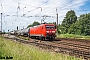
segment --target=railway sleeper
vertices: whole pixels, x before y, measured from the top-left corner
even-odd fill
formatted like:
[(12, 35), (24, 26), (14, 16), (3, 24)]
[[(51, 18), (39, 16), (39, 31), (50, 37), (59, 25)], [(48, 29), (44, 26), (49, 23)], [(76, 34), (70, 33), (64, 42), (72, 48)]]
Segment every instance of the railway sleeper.
[(74, 44), (73, 43), (73, 47), (78, 47), (80, 45)]
[(83, 53), (85, 52), (77, 51), (73, 51), (73, 53), (75, 56), (81, 58), (79, 57), (84, 57)]
[(81, 48), (88, 49), (89, 51), (90, 47), (84, 46), (78, 46)]
[(84, 55), (84, 57), (86, 57), (90, 58), (90, 55)]
[(84, 55), (89, 55), (90, 57), (90, 52), (84, 52)]
[(86, 57), (84, 57), (84, 60), (90, 60), (90, 58)]
[(72, 49), (62, 48), (61, 47), (60, 52), (63, 53), (63, 52), (69, 54), (70, 56), (71, 52), (73, 56), (73, 54)]

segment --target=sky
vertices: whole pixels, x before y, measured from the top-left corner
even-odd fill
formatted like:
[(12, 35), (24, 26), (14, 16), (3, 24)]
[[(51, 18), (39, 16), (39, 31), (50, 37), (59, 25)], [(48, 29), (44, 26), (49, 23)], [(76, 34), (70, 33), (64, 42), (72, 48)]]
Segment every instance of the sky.
[[(19, 30), (23, 28), (26, 28), (30, 23), (31, 25), (34, 21), (38, 21), (40, 24), (42, 19), (43, 20), (48, 23), (49, 22), (56, 22), (56, 15), (58, 12), (58, 16), (59, 24), (61, 24), (65, 16), (68, 11), (73, 10), (77, 13), (76, 14), (78, 17), (82, 14), (90, 13), (90, 7), (89, 9), (90, 4), (90, 0), (0, 0), (0, 13), (2, 13), (2, 30), (6, 31), (7, 33), (8, 29), (10, 31), (16, 30), (18, 25), (19, 29)], [(0, 28), (1, 26), (1, 14), (0, 16)], [(45, 16), (49, 16), (47, 17), (45, 17)], [(43, 18), (42, 16), (43, 16), (44, 16)], [(1, 27), (0, 29), (1, 31)]]

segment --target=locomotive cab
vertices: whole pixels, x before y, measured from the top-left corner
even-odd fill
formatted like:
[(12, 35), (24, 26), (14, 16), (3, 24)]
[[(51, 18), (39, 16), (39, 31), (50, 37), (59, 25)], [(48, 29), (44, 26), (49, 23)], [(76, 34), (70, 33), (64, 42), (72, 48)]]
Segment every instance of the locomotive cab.
[(54, 24), (40, 24), (42, 25), (38, 25), (30, 28), (29, 33), (30, 38), (31, 37), (40, 38), (41, 40), (45, 40), (45, 38), (48, 39), (54, 39), (56, 35), (55, 36), (56, 32)]
[(55, 30), (55, 26), (53, 25), (46, 25), (46, 38), (49, 39), (54, 39), (56, 35), (55, 36), (56, 31)]

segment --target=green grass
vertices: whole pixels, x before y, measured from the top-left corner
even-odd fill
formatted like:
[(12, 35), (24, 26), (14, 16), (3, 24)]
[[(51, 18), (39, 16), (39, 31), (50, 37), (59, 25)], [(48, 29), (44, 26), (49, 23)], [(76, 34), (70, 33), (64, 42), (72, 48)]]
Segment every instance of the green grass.
[[(79, 58), (74, 58), (74, 57), (63, 54), (59, 54), (61, 53), (57, 54), (59, 53), (50, 52), (46, 50), (43, 50), (37, 47), (26, 44), (21, 43), (12, 41), (8, 39), (5, 39), (0, 37), (0, 56), (4, 57), (9, 56), (14, 58), (10, 60), (82, 60)], [(4, 60), (5, 60), (5, 59), (4, 58)]]
[(90, 37), (90, 36), (84, 36), (72, 34), (57, 34), (57, 37), (64, 38), (69, 38), (80, 39), (88, 39), (89, 41)]

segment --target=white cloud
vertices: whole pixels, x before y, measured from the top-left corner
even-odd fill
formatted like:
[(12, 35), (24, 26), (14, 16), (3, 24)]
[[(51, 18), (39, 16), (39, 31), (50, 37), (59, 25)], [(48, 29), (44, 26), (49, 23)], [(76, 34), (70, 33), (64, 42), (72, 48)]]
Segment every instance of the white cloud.
[[(76, 10), (74, 11), (78, 14), (76, 15), (80, 15), (80, 13), (80, 12), (77, 12), (81, 10), (80, 8), (80, 6), (83, 6), (87, 0), (28, 0), (30, 1), (26, 0), (9, 0), (5, 1), (7, 0), (1, 0), (3, 1), (0, 0), (1, 3), (2, 1), (3, 13), (3, 28), (6, 32), (9, 28), (11, 30), (15, 30), (18, 25), (20, 28), (26, 27), (28, 24), (31, 24), (35, 21), (41, 22), (42, 17), (29, 17), (28, 19), (28, 16), (34, 16), (38, 15), (36, 16), (41, 16), (45, 15), (54, 16), (54, 18), (50, 17), (46, 17), (46, 20), (44, 21), (49, 22), (55, 22), (56, 20), (56, 14), (58, 11), (59, 17), (59, 23), (61, 23), (67, 11), (72, 10)], [(2, 10), (0, 7), (0, 12), (2, 12)], [(18, 9), (18, 14), (17, 13), (17, 7)], [(82, 12), (82, 10), (81, 13), (85, 13), (86, 12)], [(18, 15), (18, 16), (12, 16), (14, 15)], [(56, 9), (57, 7), (57, 11), (56, 13)], [(25, 16), (22, 15), (25, 14)], [(7, 16), (8, 15), (10, 16)], [(24, 17), (21, 17), (22, 16)]]

